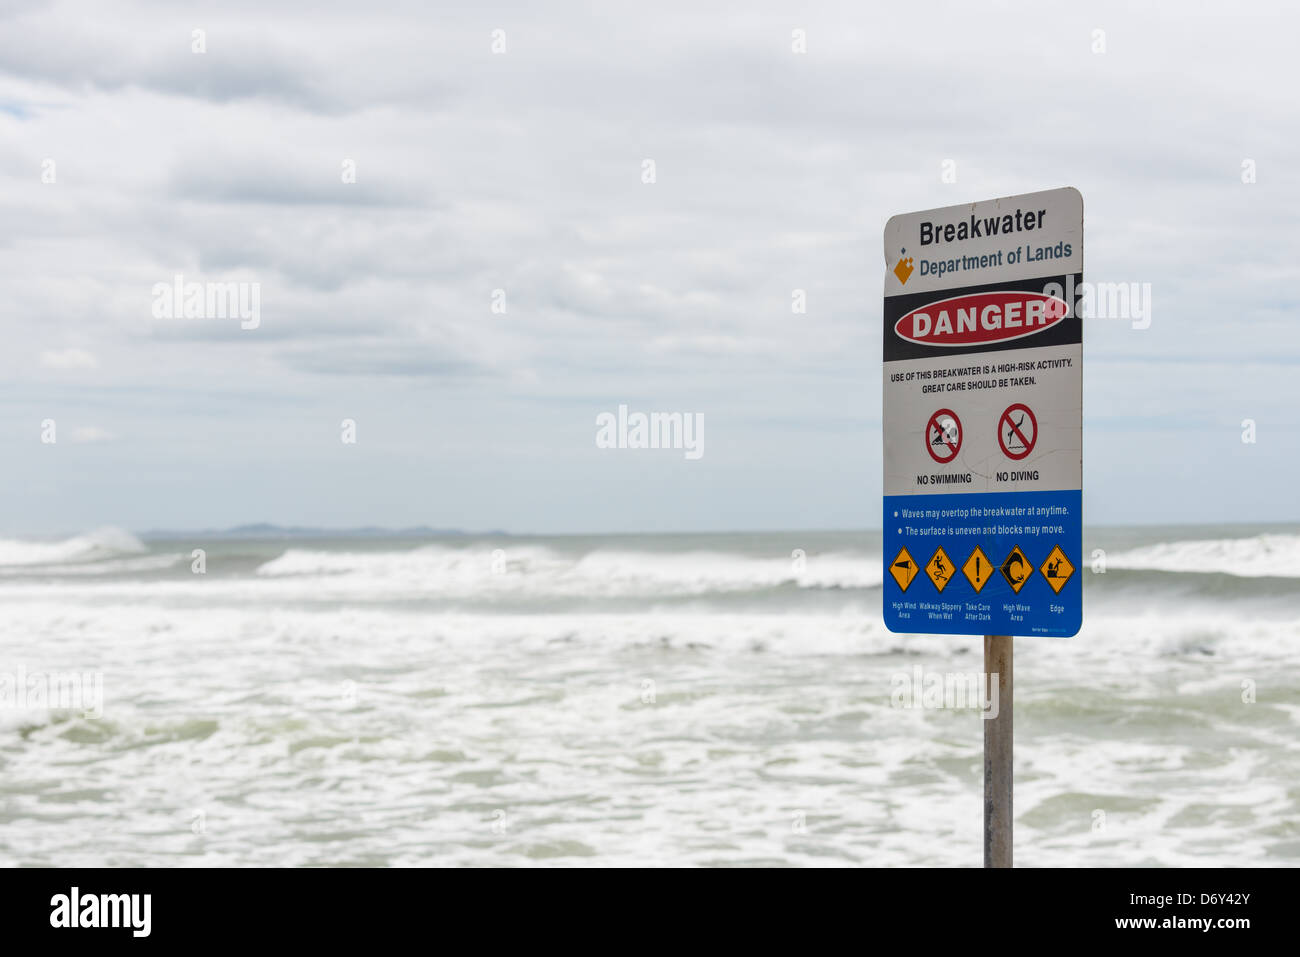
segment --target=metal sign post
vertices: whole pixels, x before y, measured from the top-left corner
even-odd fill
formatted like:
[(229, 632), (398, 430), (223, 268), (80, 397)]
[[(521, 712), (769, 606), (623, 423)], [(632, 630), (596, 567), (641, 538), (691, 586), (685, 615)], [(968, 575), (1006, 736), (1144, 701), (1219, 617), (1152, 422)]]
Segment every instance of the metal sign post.
[(984, 720), (984, 811), (983, 859), (985, 867), (1012, 867), (1013, 852), (1013, 638), (1009, 636), (984, 636), (984, 664), (986, 681), (997, 681), (998, 716)]

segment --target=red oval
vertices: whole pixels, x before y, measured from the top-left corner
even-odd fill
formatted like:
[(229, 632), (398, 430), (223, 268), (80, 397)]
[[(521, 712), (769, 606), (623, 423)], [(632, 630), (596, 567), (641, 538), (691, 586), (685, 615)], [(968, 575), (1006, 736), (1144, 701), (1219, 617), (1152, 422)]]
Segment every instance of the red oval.
[(1064, 299), (1039, 292), (1004, 290), (963, 295), (937, 301), (917, 308), (901, 317), (894, 326), (897, 336), (912, 342), (929, 346), (950, 347), (1012, 340), (1039, 333), (1063, 320), (1070, 309)]

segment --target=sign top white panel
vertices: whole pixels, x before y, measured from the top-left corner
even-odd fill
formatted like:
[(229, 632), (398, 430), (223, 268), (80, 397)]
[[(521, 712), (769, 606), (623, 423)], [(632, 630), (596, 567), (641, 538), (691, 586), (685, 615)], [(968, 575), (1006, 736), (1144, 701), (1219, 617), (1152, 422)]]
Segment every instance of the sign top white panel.
[(1077, 188), (1066, 187), (1051, 190), (898, 215), (889, 219), (884, 230), (884, 253), (886, 262), (885, 297), (1082, 272), (1083, 199)]

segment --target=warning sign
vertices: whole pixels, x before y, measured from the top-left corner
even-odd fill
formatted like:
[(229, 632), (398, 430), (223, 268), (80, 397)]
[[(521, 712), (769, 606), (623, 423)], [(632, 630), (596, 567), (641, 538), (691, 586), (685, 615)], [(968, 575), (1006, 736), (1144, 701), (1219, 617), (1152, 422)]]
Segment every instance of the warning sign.
[(986, 555), (980, 547), (976, 546), (961, 570), (971, 584), (977, 594), (982, 591), (984, 586), (992, 576), (994, 567)]
[(947, 587), (955, 570), (946, 552), (940, 546), (926, 565), (926, 573), (940, 593)]
[(998, 433), (998, 440), (1003, 453), (1014, 461), (1024, 459), (1032, 452), (1037, 440), (1038, 430), (1037, 420), (1030, 408), (1022, 403), (1016, 403), (1004, 410), (999, 420)]
[(962, 431), (961, 424), (955, 413), (948, 409), (940, 409), (930, 416), (926, 432), (927, 448), (931, 457), (941, 464), (947, 464), (956, 458), (962, 443)]
[(1019, 547), (1015, 546), (1002, 565), (1000, 571), (1014, 592), (1018, 594), (1032, 575), (1033, 567)]
[(916, 563), (906, 548), (902, 548), (890, 566), (890, 573), (902, 591), (906, 592), (918, 570)]
[[(1082, 561), (1083, 315), (1088, 299), (1083, 273), (1084, 203), (1079, 191), (1068, 187), (896, 214), (883, 226), (882, 327), (883, 619), (889, 630), (899, 633), (1070, 637), (1080, 631), (1086, 578), (1072, 562)], [(928, 577), (934, 586), (909, 587), (915, 577)]]
[(1068, 581), (1075, 570), (1060, 546), (1055, 545), (1039, 570), (1054, 592), (1058, 594)]

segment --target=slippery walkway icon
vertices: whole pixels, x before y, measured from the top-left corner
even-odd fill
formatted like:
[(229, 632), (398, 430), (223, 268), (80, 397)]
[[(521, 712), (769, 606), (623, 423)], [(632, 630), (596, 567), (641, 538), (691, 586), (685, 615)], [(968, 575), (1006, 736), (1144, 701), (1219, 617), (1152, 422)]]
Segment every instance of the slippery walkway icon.
[(952, 563), (944, 549), (940, 546), (927, 564), (925, 569), (928, 576), (941, 594), (950, 582), (954, 569)]

